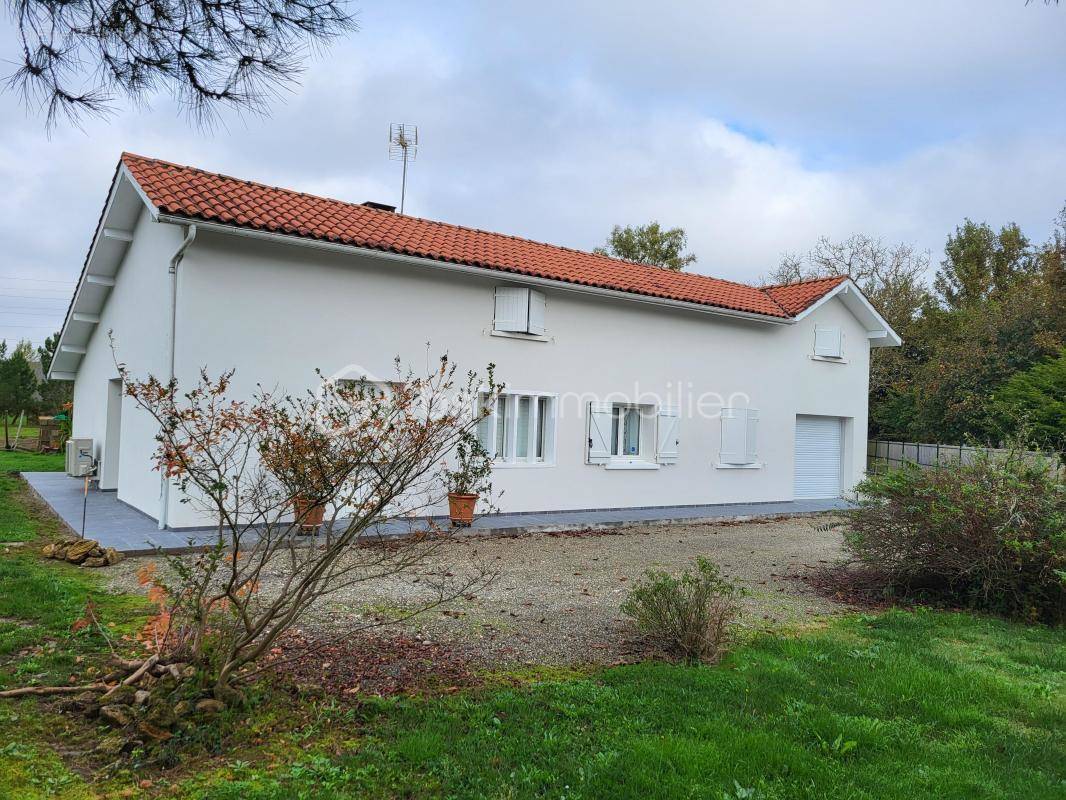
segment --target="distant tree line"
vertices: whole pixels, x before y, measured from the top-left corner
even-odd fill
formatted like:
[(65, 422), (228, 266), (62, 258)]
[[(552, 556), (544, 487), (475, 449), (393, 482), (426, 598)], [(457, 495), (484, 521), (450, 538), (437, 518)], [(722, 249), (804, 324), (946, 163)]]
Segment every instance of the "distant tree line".
[(947, 237), (944, 259), (929, 283), (930, 256), (904, 244), (891, 246), (869, 236), (855, 235), (839, 243), (823, 237), (807, 255), (786, 255), (766, 282), (780, 283), (832, 275), (849, 275), (903, 338), (903, 347), (873, 350), (870, 389), (870, 436), (945, 443), (972, 442), (993, 445), (1020, 438), (1031, 447), (1066, 451), (1066, 209), (1061, 211), (1050, 239), (1035, 245), (1014, 222), (998, 229), (967, 219)]
[(10, 437), (10, 423), (21, 414), (55, 414), (71, 399), (72, 384), (65, 381), (47, 380), (47, 375), (58, 344), (59, 333), (47, 338), (43, 346), (34, 349), (29, 341), (22, 341), (10, 350), (6, 341), (0, 341), (0, 415), (3, 419), (4, 435), (4, 449), (10, 449), (14, 445)]

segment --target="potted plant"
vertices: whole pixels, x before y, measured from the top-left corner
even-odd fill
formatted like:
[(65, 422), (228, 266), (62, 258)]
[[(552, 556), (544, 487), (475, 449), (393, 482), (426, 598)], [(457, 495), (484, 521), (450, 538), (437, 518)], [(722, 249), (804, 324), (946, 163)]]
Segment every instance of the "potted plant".
[(292, 431), (288, 436), (271, 442), (262, 449), (263, 463), (279, 480), (291, 495), (295, 521), (299, 523), (300, 533), (310, 533), (323, 524), (325, 512), (325, 498), (328, 494), (331, 483), (328, 450), (324, 441), (317, 441), (317, 437), (306, 435), (302, 432)]
[(445, 477), (448, 489), (449, 511), (450, 520), (454, 527), (468, 527), (472, 524), (476, 505), (480, 496), (490, 494), (492, 490), (490, 479), (492, 468), (492, 459), (475, 435), (467, 430), (460, 439), (455, 451), (455, 469), (445, 469)]

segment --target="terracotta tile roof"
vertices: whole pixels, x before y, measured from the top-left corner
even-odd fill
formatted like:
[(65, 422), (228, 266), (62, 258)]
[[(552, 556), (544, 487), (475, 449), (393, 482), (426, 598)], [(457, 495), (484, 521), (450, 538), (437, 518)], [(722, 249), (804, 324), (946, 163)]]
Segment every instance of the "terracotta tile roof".
[(790, 284), (763, 287), (764, 291), (768, 294), (791, 316), (799, 314), (841, 283), (847, 280), (847, 276), (833, 276), (835, 277), (813, 279)]
[(805, 288), (796, 296), (782, 287), (771, 291), (693, 273), (681, 273), (505, 235), (413, 217), (255, 183), (124, 152), (121, 160), (151, 202), (162, 213), (265, 231), (311, 238), (400, 254), (686, 302), (780, 318), (796, 313), (775, 297), (778, 292), (793, 304), (817, 290)]

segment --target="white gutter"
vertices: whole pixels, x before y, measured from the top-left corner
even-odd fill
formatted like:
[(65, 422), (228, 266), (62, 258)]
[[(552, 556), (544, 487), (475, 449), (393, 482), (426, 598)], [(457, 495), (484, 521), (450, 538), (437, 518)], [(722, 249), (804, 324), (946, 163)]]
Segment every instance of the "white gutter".
[[(168, 271), (171, 277), (170, 322), (168, 349), (168, 385), (174, 381), (175, 373), (176, 329), (178, 279), (178, 268), (187, 250), (196, 238), (198, 227), (194, 224), (186, 224), (184, 237), (181, 244), (170, 260)], [(160, 509), (158, 519), (158, 530), (164, 530), (167, 526), (168, 518), (170, 482), (164, 471), (161, 477)]]
[[(792, 318), (771, 316), (611, 289), (584, 285), (510, 272), (506, 270), (473, 266), (390, 252), (364, 247), (238, 227), (219, 223), (197, 221), (194, 225), (203, 230), (292, 245), (350, 254), (354, 251), (360, 255), (427, 268), (451, 271), (498, 279), (502, 276), (517, 283), (545, 286), (562, 291), (576, 292), (689, 310), (701, 313), (744, 319), (770, 324), (791, 325), (797, 321)], [(183, 225), (190, 225), (190, 219), (186, 217), (159, 214), (158, 222)]]

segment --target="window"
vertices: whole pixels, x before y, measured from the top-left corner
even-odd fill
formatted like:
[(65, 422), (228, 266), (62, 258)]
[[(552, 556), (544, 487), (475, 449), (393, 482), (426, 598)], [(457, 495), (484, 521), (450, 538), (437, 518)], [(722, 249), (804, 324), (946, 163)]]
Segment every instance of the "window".
[(545, 333), (546, 300), (542, 292), (522, 287), (497, 287), (495, 291), (495, 309), (493, 331), (498, 332), (524, 334), (542, 337)]
[(587, 431), (587, 462), (591, 464), (604, 464), (607, 468), (654, 469), (660, 464), (676, 463), (678, 457), (680, 413), (674, 408), (622, 403), (606, 404), (590, 402)]
[(757, 461), (757, 441), (758, 411), (754, 409), (723, 408), (721, 413), (722, 425), (722, 437), (718, 468), (756, 468), (762, 466)]
[(478, 439), (499, 465), (551, 465), (554, 461), (554, 440), (556, 407), (556, 397), (550, 394), (522, 392), (507, 392), (497, 397), (488, 415), (482, 417), (478, 423)]
[(815, 348), (814, 355), (820, 358), (839, 359), (843, 358), (843, 337), (840, 328), (816, 326), (815, 331)]

